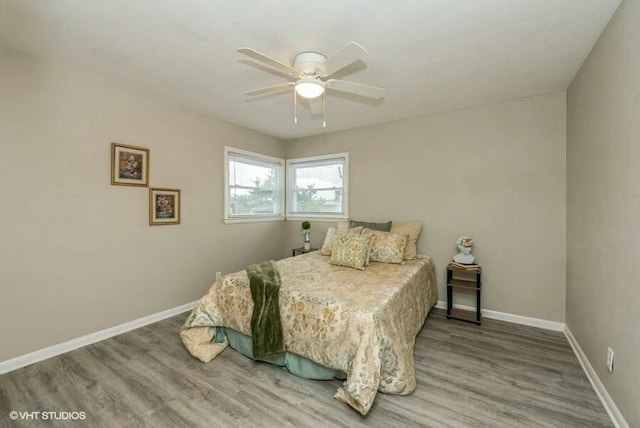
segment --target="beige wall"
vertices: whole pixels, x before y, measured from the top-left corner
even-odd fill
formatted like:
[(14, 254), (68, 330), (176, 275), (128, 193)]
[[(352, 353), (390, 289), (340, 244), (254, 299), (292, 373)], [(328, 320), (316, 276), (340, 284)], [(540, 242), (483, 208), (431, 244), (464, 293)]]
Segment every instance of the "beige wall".
[[(350, 218), (372, 221), (421, 221), (425, 225), (419, 241), (419, 251), (433, 256), (437, 269), (440, 299), (445, 301), (444, 268), (456, 251), (455, 239), (466, 233), (475, 239), (474, 255), (484, 268), (483, 306), (487, 309), (564, 323), (565, 307), (566, 246), (565, 241), (565, 93), (555, 93), (432, 116), (399, 121), (366, 128), (287, 142), (286, 156), (290, 158), (349, 151), (350, 161)], [(287, 221), (284, 254), (302, 243), (299, 221)], [(328, 223), (312, 222), (312, 241), (315, 246), (321, 246)]]
[[(156, 103), (86, 75), (53, 68), (3, 52), (0, 57), (0, 169), (0, 361), (196, 300), (206, 292), (217, 271), (231, 272), (257, 261), (281, 256), (283, 222), (234, 225), (223, 225), (223, 148), (225, 144), (279, 156), (284, 154), (283, 142), (215, 119)], [(119, 142), (151, 148), (151, 186), (180, 188), (182, 192), (182, 224), (177, 226), (148, 226), (148, 189), (110, 185), (110, 142)]]
[[(640, 426), (640, 271), (640, 226), (640, 1), (626, 0), (614, 16), (568, 90), (567, 157), (567, 238), (568, 248), (567, 289), (567, 324), (630, 426)], [(605, 369), (606, 351), (609, 346), (616, 352), (614, 372), (610, 373)]]

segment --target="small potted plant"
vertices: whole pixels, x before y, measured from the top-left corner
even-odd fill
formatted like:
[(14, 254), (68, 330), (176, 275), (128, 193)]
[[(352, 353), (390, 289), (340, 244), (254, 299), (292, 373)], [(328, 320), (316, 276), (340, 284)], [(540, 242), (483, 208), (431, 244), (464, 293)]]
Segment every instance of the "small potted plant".
[(308, 221), (303, 221), (301, 226), (302, 228), (302, 232), (304, 236), (304, 251), (309, 251), (311, 247), (310, 240), (310, 236), (309, 238), (310, 233), (311, 223)]

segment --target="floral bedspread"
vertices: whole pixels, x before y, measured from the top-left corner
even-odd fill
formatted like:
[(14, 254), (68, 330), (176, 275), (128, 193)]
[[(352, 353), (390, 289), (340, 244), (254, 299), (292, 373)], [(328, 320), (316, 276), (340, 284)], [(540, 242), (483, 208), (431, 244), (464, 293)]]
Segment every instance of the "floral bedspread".
[[(403, 265), (372, 262), (364, 271), (330, 265), (326, 256), (313, 252), (275, 262), (281, 275), (280, 308), (286, 350), (347, 374), (347, 379), (334, 397), (348, 404), (364, 415), (368, 412), (378, 391), (391, 394), (408, 395), (416, 388), (413, 354), (415, 339), (424, 322), (429, 311), (437, 303), (437, 291), (434, 266), (430, 258), (425, 256), (407, 262)], [(192, 355), (205, 362), (210, 361), (228, 346), (228, 342), (214, 343), (215, 327), (228, 327), (246, 335), (251, 335), (250, 323), (253, 305), (246, 271), (240, 271), (215, 282), (187, 319), (180, 332), (184, 344)]]

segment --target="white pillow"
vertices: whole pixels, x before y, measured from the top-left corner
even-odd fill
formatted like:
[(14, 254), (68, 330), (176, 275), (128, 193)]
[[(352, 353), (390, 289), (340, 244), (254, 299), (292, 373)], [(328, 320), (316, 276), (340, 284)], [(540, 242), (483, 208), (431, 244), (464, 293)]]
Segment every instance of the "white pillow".
[(390, 233), (404, 234), (408, 235), (408, 238), (404, 253), (405, 260), (411, 260), (416, 258), (417, 250), (417, 240), (421, 232), (422, 228), (422, 223), (416, 222), (409, 222), (405, 223), (392, 223)]

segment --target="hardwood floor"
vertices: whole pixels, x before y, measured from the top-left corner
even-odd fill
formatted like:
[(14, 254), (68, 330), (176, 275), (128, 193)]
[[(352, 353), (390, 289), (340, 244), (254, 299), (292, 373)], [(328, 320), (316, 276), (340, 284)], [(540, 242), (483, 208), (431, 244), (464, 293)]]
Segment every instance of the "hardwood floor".
[[(0, 376), (0, 427), (75, 426), (140, 427), (281, 427), (356, 426), (379, 427), (608, 427), (613, 426), (562, 333), (485, 319), (482, 326), (446, 319), (442, 310), (433, 310), (416, 341), (415, 357), (418, 386), (411, 396), (393, 396), (379, 393), (369, 414), (363, 417), (346, 405), (331, 398), (342, 382), (304, 380), (266, 363), (257, 363), (229, 348), (207, 365), (191, 357), (183, 346), (177, 333), (187, 314), (183, 314), (63, 355)], [(85, 420), (10, 420), (10, 410), (25, 412), (85, 412)]]

